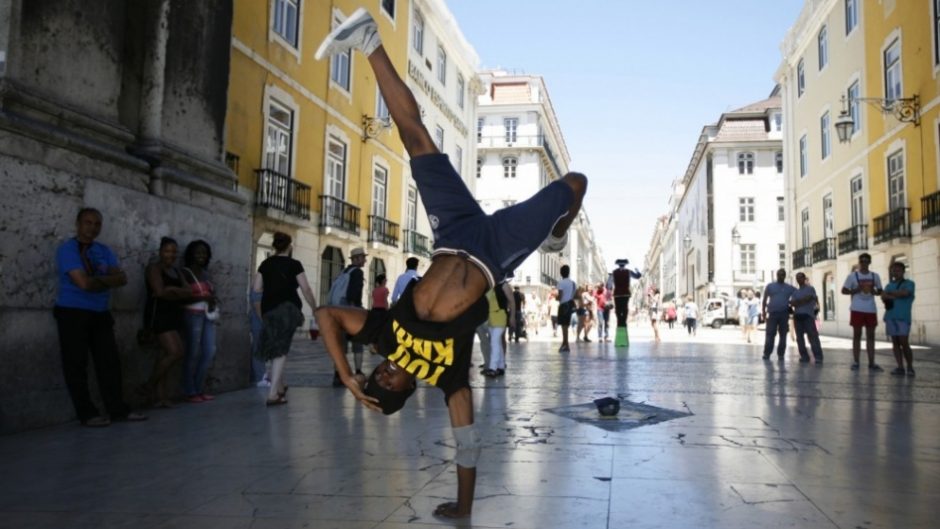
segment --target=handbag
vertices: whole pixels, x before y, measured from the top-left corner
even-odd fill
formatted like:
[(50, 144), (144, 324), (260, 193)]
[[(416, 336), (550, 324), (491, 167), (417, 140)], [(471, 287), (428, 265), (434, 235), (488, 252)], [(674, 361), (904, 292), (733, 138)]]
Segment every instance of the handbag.
[[(217, 302), (209, 308), (208, 303), (204, 314), (207, 320), (214, 323), (219, 323), (221, 315), (220, 304)], [(182, 268), (192, 277), (193, 281), (192, 286), (195, 286), (199, 284), (199, 280), (193, 271), (188, 268)], [(194, 293), (196, 293), (194, 288)]]

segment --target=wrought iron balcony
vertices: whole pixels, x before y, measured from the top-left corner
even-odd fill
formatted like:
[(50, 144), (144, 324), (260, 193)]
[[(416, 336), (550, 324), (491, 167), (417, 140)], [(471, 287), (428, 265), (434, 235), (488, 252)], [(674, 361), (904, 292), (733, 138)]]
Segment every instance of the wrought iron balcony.
[(320, 227), (334, 227), (347, 232), (357, 235), (359, 234), (359, 224), (360, 208), (335, 197), (324, 195), (320, 195)]
[(429, 257), (431, 254), (431, 245), (428, 237), (421, 234), (416, 231), (406, 229), (404, 232), (404, 252)]
[(255, 169), (257, 178), (256, 205), (279, 210), (289, 214), (306, 220), (310, 220), (310, 206), (311, 188), (307, 185), (292, 179), (287, 176), (269, 169)]
[(558, 282), (557, 278), (556, 278), (551, 275), (541, 271), (541, 282), (546, 285), (552, 286), (552, 287), (556, 286)]
[(836, 259), (836, 239), (833, 237), (828, 237), (812, 243), (812, 263), (820, 263), (828, 260), (832, 260)]
[(926, 230), (931, 227), (940, 226), (940, 191), (938, 191), (926, 196), (921, 199), (922, 211), (922, 229)]
[(387, 245), (397, 247), (399, 238), (399, 225), (384, 218), (373, 215), (368, 215), (369, 225), (368, 241), (373, 241), (380, 242)]
[(845, 254), (850, 252), (868, 249), (868, 243), (867, 224), (859, 224), (838, 233), (837, 237), (838, 243), (838, 251), (839, 255)]
[(910, 208), (896, 208), (880, 216), (873, 219), (874, 229), (874, 243), (878, 244), (901, 238), (908, 238), (911, 236), (910, 219)]
[(810, 248), (802, 248), (792, 253), (792, 265), (794, 270), (808, 267), (812, 265), (812, 256)]

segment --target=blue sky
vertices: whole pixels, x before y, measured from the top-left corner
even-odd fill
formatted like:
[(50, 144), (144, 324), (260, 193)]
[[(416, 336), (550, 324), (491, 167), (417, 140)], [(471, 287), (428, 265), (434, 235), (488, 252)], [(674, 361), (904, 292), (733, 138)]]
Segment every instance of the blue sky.
[(482, 67), (515, 70), (544, 77), (571, 156), (571, 169), (586, 173), (590, 180), (586, 208), (607, 262), (624, 256), (639, 266), (648, 248), (656, 217), (665, 213), (671, 181), (685, 172), (702, 126), (717, 121), (721, 113), (766, 98), (773, 88), (773, 75), (780, 62), (779, 44), (798, 15), (804, 0), (471, 0), (447, 0), (448, 4), (465, 36), (479, 54)]

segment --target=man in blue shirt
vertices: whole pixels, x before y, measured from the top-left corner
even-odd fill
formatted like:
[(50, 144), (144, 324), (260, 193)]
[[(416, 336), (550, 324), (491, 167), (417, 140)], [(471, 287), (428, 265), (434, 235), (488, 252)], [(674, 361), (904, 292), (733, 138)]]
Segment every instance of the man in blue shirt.
[[(65, 381), (78, 418), (83, 425), (93, 427), (108, 426), (112, 420), (141, 421), (147, 417), (131, 411), (123, 399), (120, 361), (113, 331), (114, 321), (109, 310), (110, 289), (126, 285), (127, 279), (110, 247), (94, 241), (101, 232), (102, 216), (98, 209), (82, 208), (76, 218), (76, 237), (65, 241), (56, 252), (58, 291), (54, 312), (57, 323)], [(92, 402), (89, 393), (87, 368), (89, 351), (93, 359), (101, 397), (108, 413), (102, 415)]]
[(786, 276), (786, 270), (782, 268), (777, 271), (776, 281), (766, 285), (763, 297), (762, 312), (765, 322), (765, 342), (763, 360), (769, 359), (773, 350), (775, 334), (779, 335), (777, 351), (778, 359), (783, 361), (786, 350), (786, 340), (788, 331), (789, 315), (789, 303), (790, 297), (796, 289), (791, 285), (785, 282)]
[(793, 316), (797, 343), (801, 363), (808, 363), (810, 359), (805, 343), (804, 336), (808, 336), (811, 348), (817, 365), (823, 364), (823, 355), (818, 330), (816, 326), (816, 315), (818, 311), (818, 298), (814, 287), (807, 282), (807, 276), (802, 272), (798, 272), (796, 278), (799, 288), (795, 290), (790, 299), (790, 303), (794, 310)]
[[(888, 336), (892, 339), (893, 351), (898, 367), (891, 372), (892, 375), (901, 376), (915, 376), (915, 372), (912, 366), (912, 352), (909, 342), (909, 336), (912, 319), (912, 307), (915, 297), (915, 282), (904, 278), (906, 266), (900, 262), (893, 262), (890, 267), (891, 282), (883, 289), (882, 298), (886, 308), (884, 319)], [(906, 374), (904, 366), (905, 359), (907, 365)]]

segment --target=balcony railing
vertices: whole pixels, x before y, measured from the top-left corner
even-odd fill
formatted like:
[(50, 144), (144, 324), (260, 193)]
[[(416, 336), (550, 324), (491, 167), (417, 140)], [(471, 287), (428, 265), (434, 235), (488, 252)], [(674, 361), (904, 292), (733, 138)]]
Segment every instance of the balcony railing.
[(516, 134), (512, 135), (501, 134), (501, 135), (482, 136), (478, 140), (478, 146), (482, 148), (538, 147), (541, 147), (556, 173), (560, 177), (562, 173), (555, 154), (550, 145), (545, 135), (520, 135)]
[(877, 244), (886, 242), (900, 238), (908, 238), (911, 236), (910, 219), (910, 208), (896, 208), (880, 216), (873, 219), (874, 229), (874, 243)]
[(868, 243), (867, 224), (859, 224), (838, 233), (837, 237), (838, 243), (838, 251), (839, 255), (845, 254), (850, 252), (868, 249)]
[(320, 195), (320, 227), (334, 227), (347, 232), (357, 235), (359, 234), (359, 222), (360, 208), (337, 198), (326, 195)]
[(926, 196), (921, 199), (922, 211), (922, 229), (926, 230), (931, 227), (940, 226), (940, 191), (938, 191)]
[(287, 176), (269, 169), (259, 169), (255, 171), (257, 178), (256, 205), (279, 210), (289, 214), (306, 220), (310, 220), (310, 204), (311, 190), (309, 186), (294, 180)]
[(404, 250), (406, 253), (410, 253), (427, 257), (430, 257), (431, 253), (431, 247), (429, 238), (413, 230), (406, 230), (404, 232)]
[(541, 275), (541, 282), (546, 285), (552, 286), (552, 287), (556, 286), (558, 282), (557, 278), (556, 278), (549, 274), (543, 272), (539, 275)]
[(818, 241), (814, 242), (812, 246), (812, 263), (820, 263), (828, 260), (832, 260), (836, 259), (836, 239), (833, 237), (828, 237)]
[(794, 270), (808, 267), (812, 265), (812, 256), (810, 248), (802, 248), (792, 253), (792, 265)]
[(399, 225), (384, 218), (373, 215), (368, 215), (369, 227), (368, 241), (373, 241), (380, 242), (387, 245), (397, 247), (399, 238)]

